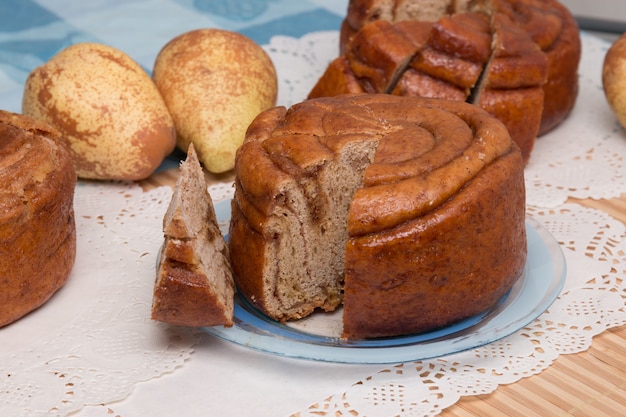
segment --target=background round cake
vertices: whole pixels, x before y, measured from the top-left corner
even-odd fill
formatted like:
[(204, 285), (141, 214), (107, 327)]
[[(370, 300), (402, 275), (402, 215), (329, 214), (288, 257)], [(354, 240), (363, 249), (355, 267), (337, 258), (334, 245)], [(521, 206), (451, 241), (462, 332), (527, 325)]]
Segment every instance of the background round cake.
[(574, 106), (578, 92), (578, 69), (581, 53), (581, 44), (578, 26), (570, 11), (556, 0), (438, 0), (426, 2), (415, 0), (392, 2), (381, 0), (351, 0), (340, 33), (340, 55), (330, 65), (308, 95), (314, 97), (361, 92), (442, 98), (470, 102), (486, 110), (504, 123), (527, 161), (532, 151), (536, 137), (550, 131), (567, 117)]

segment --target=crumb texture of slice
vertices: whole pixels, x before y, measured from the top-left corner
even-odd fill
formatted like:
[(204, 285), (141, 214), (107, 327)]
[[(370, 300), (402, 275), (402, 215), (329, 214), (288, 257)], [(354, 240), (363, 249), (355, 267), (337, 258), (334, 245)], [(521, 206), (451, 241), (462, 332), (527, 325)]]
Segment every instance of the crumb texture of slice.
[(152, 319), (176, 325), (199, 327), (223, 325), (229, 328), (233, 323), (234, 297), (235, 290), (227, 246), (218, 226), (212, 200), (208, 192), (203, 170), (193, 146), (190, 144), (186, 160), (181, 164), (179, 176), (168, 208), (163, 220), (164, 242), (160, 253), (153, 295)]

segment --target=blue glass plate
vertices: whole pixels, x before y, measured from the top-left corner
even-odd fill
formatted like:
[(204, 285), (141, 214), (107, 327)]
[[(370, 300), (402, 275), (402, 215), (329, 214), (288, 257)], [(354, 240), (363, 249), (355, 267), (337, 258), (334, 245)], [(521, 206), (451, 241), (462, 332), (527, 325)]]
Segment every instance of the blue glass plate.
[[(534, 220), (528, 218), (526, 225), (528, 240), (528, 259), (523, 275), (509, 292), (490, 310), (447, 327), (415, 335), (367, 340), (340, 340), (342, 309), (329, 313), (315, 313), (307, 318), (286, 324), (279, 323), (262, 314), (242, 298), (235, 297), (234, 326), (230, 328), (218, 327), (205, 328), (207, 332), (220, 338), (254, 350), (288, 357), (331, 362), (371, 364), (395, 363), (427, 359), (447, 355), (482, 346), (507, 336), (526, 326), (545, 311), (554, 301), (563, 287), (566, 275), (566, 265), (560, 246), (550, 233)], [(223, 225), (227, 224), (230, 216), (230, 201), (224, 201), (215, 205), (218, 221)]]

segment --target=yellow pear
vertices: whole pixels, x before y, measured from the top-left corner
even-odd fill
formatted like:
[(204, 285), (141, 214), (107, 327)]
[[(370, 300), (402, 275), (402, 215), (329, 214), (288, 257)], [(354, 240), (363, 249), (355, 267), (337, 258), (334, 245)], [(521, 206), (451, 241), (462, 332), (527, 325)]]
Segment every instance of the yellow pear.
[(622, 34), (612, 45), (607, 52), (603, 64), (602, 79), (605, 95), (612, 110), (622, 127), (626, 128), (626, 34)]
[(163, 47), (156, 58), (152, 76), (165, 101), (176, 126), (178, 147), (185, 152), (188, 148), (189, 143), (193, 143), (200, 161), (209, 172), (220, 173), (233, 169), (236, 151), (243, 142), (248, 125), (262, 111), (276, 104), (277, 90), (277, 77), (273, 63), (265, 51), (252, 40), (236, 32), (217, 29), (198, 29), (178, 35)]
[(26, 115), (45, 121), (57, 127), (69, 142), (77, 175), (82, 178), (99, 179), (140, 180), (150, 176), (175, 147), (175, 130), (172, 118), (157, 88), (147, 72), (125, 53), (109, 46), (95, 43), (79, 43), (64, 49), (47, 62), (30, 73), (25, 84), (21, 111)]

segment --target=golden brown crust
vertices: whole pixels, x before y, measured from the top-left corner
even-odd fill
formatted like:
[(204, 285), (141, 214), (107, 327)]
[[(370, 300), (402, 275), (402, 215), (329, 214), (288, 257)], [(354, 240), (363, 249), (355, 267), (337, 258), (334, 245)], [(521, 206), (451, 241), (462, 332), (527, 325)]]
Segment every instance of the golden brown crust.
[(344, 290), (344, 336), (354, 339), (424, 331), (447, 325), (489, 309), (509, 290), (522, 271), (525, 259), (524, 200), (523, 176), (519, 175), (521, 163), (518, 153), (508, 153), (483, 170), (452, 198), (425, 215), (407, 222), (393, 229), (350, 239), (346, 255), (346, 278)]
[[(515, 132), (515, 142), (520, 148), (524, 161), (527, 162), (532, 152), (541, 119), (541, 112), (543, 102), (544, 94), (543, 90), (539, 87), (534, 88), (514, 89), (486, 89), (481, 92), (480, 101), (480, 107), (502, 120), (507, 128), (511, 132)], [(509, 105), (502, 105), (505, 101)]]
[(524, 30), (516, 26), (506, 14), (497, 12), (492, 18), (494, 51), (484, 71), (483, 82), (476, 88), (473, 102), (503, 122), (520, 148), (525, 161), (529, 160), (541, 123), (545, 99), (544, 88), (548, 71), (548, 63), (546, 55)]
[(340, 94), (361, 93), (365, 92), (350, 67), (349, 63), (345, 57), (341, 56), (333, 60), (328, 66), (318, 82), (309, 94), (309, 98), (329, 96)]
[[(557, 126), (569, 115), (575, 104), (578, 93), (578, 68), (582, 51), (578, 25), (574, 17), (568, 9), (556, 0), (541, 1), (535, 0), (528, 0), (529, 9), (533, 11), (532, 18), (526, 21), (534, 23), (531, 30), (528, 23), (523, 26), (547, 55), (548, 65), (547, 81), (544, 85), (544, 103), (541, 124), (537, 135), (543, 135)], [(554, 35), (541, 37), (547, 33), (551, 33)]]
[(470, 91), (476, 84), (484, 66), (490, 57), (492, 40), (489, 17), (481, 13), (466, 13), (443, 17), (433, 24), (428, 40), (418, 52), (410, 66), (419, 71), (429, 74), (435, 78), (443, 80), (466, 90), (466, 96), (469, 96)]
[(346, 53), (346, 58), (352, 71), (361, 84), (364, 91), (370, 93), (383, 93), (388, 91), (390, 87), (404, 70), (412, 58), (423, 44), (414, 42), (415, 37), (407, 37), (404, 32), (386, 20), (379, 20), (362, 28), (351, 40), (350, 47)]
[[(290, 281), (290, 288), (299, 288), (319, 274), (313, 257), (295, 261), (298, 271), (280, 271), (286, 264), (274, 265), (275, 260), (295, 256), (295, 251), (280, 251), (293, 236), (304, 236), (295, 246), (315, 252), (315, 247), (332, 252), (334, 245), (329, 240), (307, 241), (306, 236), (318, 236), (307, 229), (322, 227), (327, 235), (330, 229), (326, 223), (307, 222), (302, 218), (290, 223), (286, 219), (295, 217), (298, 204), (309, 204), (304, 211), (321, 219), (339, 194), (348, 196), (349, 203), (344, 211), (346, 239), (340, 280), (344, 280), (344, 336), (348, 338), (376, 337), (411, 333), (446, 324), (487, 309), (509, 289), (521, 273), (526, 257), (523, 163), (519, 149), (511, 140), (504, 125), (481, 109), (463, 102), (377, 94), (357, 94), (307, 100), (288, 109), (278, 108), (261, 114), (249, 128), (249, 137), (237, 154), (235, 195), (233, 200), (229, 244), (235, 278), (240, 293), (265, 313), (278, 320), (300, 317), (313, 309), (301, 309), (293, 317), (275, 307), (277, 288), (272, 286), (277, 271)], [(335, 166), (363, 167), (362, 175), (352, 189), (344, 183), (343, 177), (331, 178), (329, 189), (324, 187), (324, 179)], [(375, 144), (375, 155), (370, 159), (364, 154), (371, 146), (349, 151), (366, 143)], [(301, 270), (307, 271), (301, 283), (295, 276)], [(448, 292), (454, 306), (445, 308)], [(321, 300), (318, 307), (328, 308)]]
[(76, 257), (76, 237), (73, 206), (73, 199), (76, 177), (66, 143), (60, 138), (56, 129), (49, 125), (17, 114), (0, 111), (0, 212), (2, 216), (0, 220), (0, 327), (11, 323), (45, 303), (68, 279)]
[(246, 240), (229, 238), (229, 251), (232, 259), (245, 259), (245, 261), (231, 262), (238, 292), (243, 295), (254, 305), (261, 310), (270, 301), (266, 299), (263, 280), (258, 279), (248, 279), (244, 277), (256, 277), (263, 268), (267, 250), (266, 237), (252, 226), (254, 225), (262, 229), (263, 225), (254, 221), (255, 215), (254, 208), (248, 206), (245, 217), (240, 207), (247, 204), (243, 201), (233, 199), (232, 204), (231, 221), (229, 231), (229, 237), (236, 236), (245, 236)]
[(152, 319), (180, 326), (203, 327), (222, 325), (232, 327), (232, 316), (224, 306), (223, 300), (206, 285), (206, 277), (202, 271), (194, 271), (185, 265), (174, 262), (168, 261), (161, 265), (159, 273), (162, 277), (160, 285), (155, 287), (153, 296), (156, 301), (152, 308)]
[[(363, 182), (366, 186), (356, 191), (351, 205), (348, 229), (352, 236), (375, 233), (394, 228), (411, 219), (423, 216), (458, 193), (471, 179), (501, 155), (511, 151), (511, 139), (501, 123), (490, 123), (491, 118), (482, 112), (475, 112), (471, 106), (461, 102), (436, 100), (426, 105), (417, 100), (411, 107), (402, 102), (384, 103), (385, 110), (380, 109), (378, 104), (369, 104), (374, 114), (384, 114), (388, 123), (401, 127), (400, 132), (386, 135), (379, 145), (385, 147), (392, 146), (400, 138), (407, 138), (412, 144), (400, 143), (410, 149), (417, 147), (421, 152), (412, 157), (403, 156), (401, 160), (376, 158), (375, 162), (366, 169)], [(420, 144), (414, 140), (423, 131), (432, 136)]]
[(445, 99), (459, 101), (465, 101), (468, 97), (466, 89), (459, 87), (415, 69), (410, 66), (403, 74), (394, 88), (392, 94), (400, 96), (417, 96), (421, 97)]

